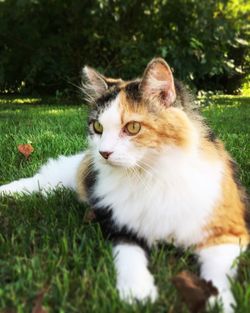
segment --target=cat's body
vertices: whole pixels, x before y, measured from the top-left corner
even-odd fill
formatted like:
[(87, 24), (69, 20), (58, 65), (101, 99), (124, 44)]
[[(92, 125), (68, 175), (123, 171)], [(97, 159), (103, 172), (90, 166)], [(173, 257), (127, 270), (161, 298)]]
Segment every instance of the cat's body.
[[(144, 248), (160, 241), (170, 242), (182, 247), (193, 247), (201, 262), (201, 275), (206, 279), (211, 280), (219, 290), (224, 306), (225, 312), (231, 312), (232, 297), (228, 277), (235, 277), (237, 267), (231, 267), (234, 261), (249, 243), (249, 233), (247, 227), (247, 211), (244, 201), (244, 193), (234, 178), (233, 163), (220, 141), (215, 138), (204, 124), (201, 117), (192, 109), (192, 99), (178, 82), (174, 82), (170, 69), (162, 59), (155, 59), (148, 66), (142, 79), (130, 82), (107, 79), (91, 69), (85, 68), (88, 83), (85, 87), (90, 102), (94, 105), (89, 118), (89, 148), (85, 153), (51, 162), (33, 177), (19, 181), (0, 187), (0, 192), (38, 191), (56, 187), (60, 184), (77, 190), (80, 199), (87, 202), (94, 208), (103, 229), (104, 234), (114, 242), (114, 252), (117, 275), (117, 287), (122, 298), (129, 301), (135, 299), (144, 300), (148, 298), (155, 301), (157, 293), (153, 278), (147, 267), (147, 260)], [(46, 176), (46, 172), (53, 172), (52, 177)]]
[[(156, 159), (154, 163), (145, 171), (132, 172), (125, 174), (118, 169), (103, 165), (95, 164), (94, 168), (95, 182), (96, 186), (91, 194), (90, 202), (93, 207), (102, 209), (109, 207), (112, 212), (114, 221), (117, 226), (121, 227), (125, 226), (139, 237), (144, 238), (147, 243), (151, 244), (157, 241), (166, 241), (175, 242), (178, 246), (189, 247), (201, 243), (207, 236), (203, 229), (212, 213), (213, 207), (220, 197), (221, 191), (221, 182), (223, 174), (223, 165), (219, 161), (212, 164), (205, 160), (201, 160), (199, 156), (194, 155), (196, 152), (191, 151), (189, 156), (180, 149), (170, 148), (162, 151), (162, 156)], [(173, 167), (173, 162), (179, 165)]]

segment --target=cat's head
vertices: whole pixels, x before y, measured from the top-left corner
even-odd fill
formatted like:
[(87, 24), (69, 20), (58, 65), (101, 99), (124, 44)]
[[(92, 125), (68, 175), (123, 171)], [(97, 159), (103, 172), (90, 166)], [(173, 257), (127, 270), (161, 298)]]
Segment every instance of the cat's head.
[(155, 157), (165, 152), (164, 148), (175, 146), (182, 148), (189, 146), (192, 126), (179, 101), (178, 88), (174, 81), (173, 75), (167, 63), (162, 58), (156, 58), (149, 63), (141, 79), (129, 81), (124, 81), (120, 79), (111, 79), (105, 77), (90, 67), (84, 67), (84, 83), (83, 87), (86, 99), (91, 104), (91, 111), (89, 117), (89, 141), (91, 149), (94, 154), (96, 159), (113, 166), (118, 166), (126, 168), (142, 167), (146, 164), (150, 164)]

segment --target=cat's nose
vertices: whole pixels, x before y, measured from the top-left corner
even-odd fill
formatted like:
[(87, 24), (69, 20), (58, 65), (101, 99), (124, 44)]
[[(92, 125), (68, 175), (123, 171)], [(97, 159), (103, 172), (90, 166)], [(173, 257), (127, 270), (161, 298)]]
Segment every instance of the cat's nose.
[(103, 158), (108, 159), (109, 157), (113, 152), (107, 151), (99, 151), (99, 152), (102, 156)]

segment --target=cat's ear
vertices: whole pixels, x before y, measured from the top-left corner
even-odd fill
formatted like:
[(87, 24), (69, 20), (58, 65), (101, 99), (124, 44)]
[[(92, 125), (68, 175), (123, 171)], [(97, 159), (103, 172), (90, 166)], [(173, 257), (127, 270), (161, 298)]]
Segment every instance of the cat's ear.
[(97, 99), (103, 95), (108, 88), (108, 85), (105, 79), (105, 77), (98, 72), (92, 68), (86, 65), (83, 69), (82, 89), (85, 96), (85, 100), (90, 103), (94, 103)]
[(161, 58), (154, 58), (148, 65), (145, 71), (141, 82), (140, 87), (142, 94), (143, 99), (149, 99), (156, 100), (163, 104), (164, 106), (168, 107), (172, 105), (176, 98), (176, 94), (173, 75), (167, 63)]

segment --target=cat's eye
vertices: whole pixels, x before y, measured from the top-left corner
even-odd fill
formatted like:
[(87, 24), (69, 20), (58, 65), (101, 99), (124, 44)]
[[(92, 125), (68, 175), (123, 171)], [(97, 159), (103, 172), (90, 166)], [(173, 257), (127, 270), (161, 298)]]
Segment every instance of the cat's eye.
[(94, 131), (98, 134), (102, 134), (103, 130), (103, 125), (102, 127), (101, 123), (99, 123), (96, 119), (93, 123), (93, 127)]
[(139, 132), (141, 128), (141, 124), (139, 122), (133, 121), (131, 123), (130, 121), (127, 125), (126, 123), (125, 130), (128, 135), (136, 135), (138, 132), (139, 134)]

